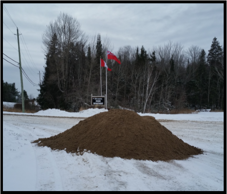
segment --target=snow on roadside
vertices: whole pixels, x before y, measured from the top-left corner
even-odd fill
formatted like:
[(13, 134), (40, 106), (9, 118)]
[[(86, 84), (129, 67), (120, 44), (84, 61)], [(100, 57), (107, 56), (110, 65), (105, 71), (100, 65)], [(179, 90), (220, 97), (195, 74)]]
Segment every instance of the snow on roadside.
[(39, 115), (54, 116), (71, 117), (89, 117), (102, 112), (105, 112), (109, 111), (103, 108), (101, 109), (95, 108), (93, 109), (89, 109), (78, 112), (67, 112), (62, 110), (56, 109), (48, 109), (44, 111), (42, 110), (36, 113), (33, 114), (35, 115)]
[[(199, 113), (183, 114), (167, 114), (141, 113), (137, 113), (141, 116), (152, 116), (156, 118), (154, 119), (160, 120), (164, 119), (165, 120), (182, 120), (201, 121), (224, 121), (224, 112), (197, 112)], [(57, 109), (53, 109), (41, 110), (36, 113), (21, 113), (9, 112), (3, 111), (3, 114), (18, 114), (40, 116), (49, 116), (68, 117), (89, 117), (102, 112), (106, 112), (109, 111), (103, 108), (100, 109), (96, 108), (91, 108), (89, 109), (78, 112), (68, 112), (61, 110)]]
[(89, 117), (102, 112), (106, 112), (109, 111), (103, 108), (99, 109), (97, 108), (84, 110), (79, 112), (69, 112), (62, 110), (56, 109), (52, 108), (54, 109), (41, 110), (35, 113), (23, 113), (11, 112), (3, 111), (3, 114), (19, 114), (26, 115), (43, 116), (49, 116), (66, 117)]
[(201, 121), (220, 121), (224, 122), (224, 112), (197, 112), (199, 113), (183, 114), (163, 114), (141, 113), (137, 113), (141, 116), (151, 116), (155, 117), (155, 119), (159, 120), (163, 119), (168, 120), (184, 120)]
[(14, 108), (14, 105), (17, 103), (13, 102), (4, 102), (3, 100), (3, 106), (7, 108)]
[[(224, 112), (206, 112), (200, 111), (202, 112), (196, 112), (189, 114), (171, 114), (147, 113), (143, 113), (139, 112), (138, 114), (141, 116), (152, 116), (156, 118), (154, 119), (160, 120), (164, 119), (165, 120), (182, 120), (203, 121), (224, 121)], [(35, 113), (25, 113), (11, 112), (3, 111), (3, 114), (18, 114), (40, 116), (47, 116), (68, 117), (89, 117), (102, 112), (106, 112), (109, 111), (103, 108), (99, 109), (100, 108), (92, 108), (78, 112), (69, 112), (62, 110), (56, 109), (52, 108), (54, 109), (41, 110)], [(9, 102), (3, 102), (3, 105), (7, 107), (13, 108), (13, 107), (15, 103)], [(211, 111), (208, 108), (207, 111)]]

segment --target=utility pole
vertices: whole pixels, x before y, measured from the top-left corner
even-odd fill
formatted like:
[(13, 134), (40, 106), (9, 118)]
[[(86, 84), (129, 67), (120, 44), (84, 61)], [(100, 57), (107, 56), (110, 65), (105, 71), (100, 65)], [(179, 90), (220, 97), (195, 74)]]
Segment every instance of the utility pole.
[(25, 112), (24, 101), (24, 96), (23, 81), (22, 73), (21, 60), (20, 49), (19, 36), (18, 27), (17, 30), (17, 35), (18, 45), (19, 59), (19, 66), (20, 72), (21, 86), (21, 91), (22, 105), (22, 112)]

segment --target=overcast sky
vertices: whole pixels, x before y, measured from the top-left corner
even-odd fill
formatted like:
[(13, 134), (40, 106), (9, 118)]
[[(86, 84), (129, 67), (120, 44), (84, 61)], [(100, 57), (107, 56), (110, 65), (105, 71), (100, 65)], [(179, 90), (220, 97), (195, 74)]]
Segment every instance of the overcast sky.
[[(112, 4), (108, 3), (103, 4), (91, 3), (79, 3), (70, 4), (64, 3), (60, 4), (50, 3), (4, 3), (2, 5), (3, 21), (2, 25), (3, 31), (2, 37), (3, 49), (3, 53), (14, 60), (19, 62), (18, 47), (16, 33), (17, 25), (20, 35), (20, 42), (22, 66), (26, 73), (33, 83), (38, 84), (43, 75), (45, 63), (42, 40), (42, 36), (50, 22), (54, 22), (61, 12), (69, 15), (78, 20), (82, 30), (88, 37), (90, 41), (95, 35), (100, 34), (102, 39), (106, 38), (109, 39), (113, 54), (117, 52), (119, 48), (129, 45), (134, 48), (144, 46), (146, 50), (152, 50), (152, 48), (166, 45), (170, 42), (180, 44), (186, 50), (192, 46), (197, 46), (205, 50), (207, 55), (214, 37), (216, 37), (222, 47), (223, 46), (224, 18), (224, 5), (216, 3), (181, 3), (183, 4), (172, 3), (168, 4), (164, 3), (132, 3), (122, 4), (116, 3)], [(15, 83), (18, 91), (21, 91), (19, 68), (3, 60), (3, 78), (4, 82)], [(37, 90), (39, 86), (33, 86), (24, 75), (23, 80), (24, 88), (28, 94), (36, 98), (39, 93)], [(15, 64), (12, 60), (3, 55), (5, 59)]]

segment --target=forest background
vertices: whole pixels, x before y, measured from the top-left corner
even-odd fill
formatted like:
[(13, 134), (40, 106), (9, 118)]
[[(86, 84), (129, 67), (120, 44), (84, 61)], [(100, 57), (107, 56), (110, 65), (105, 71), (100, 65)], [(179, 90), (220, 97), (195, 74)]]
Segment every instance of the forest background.
[[(43, 44), (45, 48), (45, 55), (46, 63), (44, 66), (44, 75), (41, 83), (37, 100), (42, 109), (54, 108), (72, 111), (78, 111), (82, 107), (89, 107), (91, 100), (91, 94), (96, 95), (101, 95), (100, 84), (100, 58), (106, 61), (108, 66), (112, 71), (108, 72), (108, 107), (117, 108), (120, 106), (132, 109), (138, 112), (168, 112), (172, 110), (182, 109), (186, 108), (191, 109), (224, 109), (224, 51), (216, 37), (213, 38), (210, 49), (207, 55), (204, 50), (198, 46), (191, 46), (188, 50), (184, 50), (180, 44), (170, 42), (162, 47), (153, 47), (153, 50), (146, 50), (143, 46), (134, 48), (129, 45), (121, 48), (115, 54), (121, 62), (121, 65), (111, 59), (107, 61), (106, 56), (107, 50), (111, 51), (110, 41), (106, 38), (103, 42), (99, 33), (92, 42), (88, 42), (85, 33), (81, 31), (79, 22), (74, 18), (67, 14), (61, 13), (55, 21), (50, 23), (43, 35)], [(20, 94), (13, 85), (3, 81), (3, 101), (21, 101)], [(102, 67), (102, 94), (105, 94), (106, 83), (105, 80), (105, 67)]]

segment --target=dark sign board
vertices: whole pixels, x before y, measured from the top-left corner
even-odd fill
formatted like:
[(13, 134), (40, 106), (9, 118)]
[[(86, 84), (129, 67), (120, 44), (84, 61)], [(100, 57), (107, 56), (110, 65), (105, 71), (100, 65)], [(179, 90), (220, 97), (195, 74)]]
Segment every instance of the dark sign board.
[(92, 105), (97, 105), (95, 104), (100, 105), (105, 105), (105, 97), (92, 97)]

